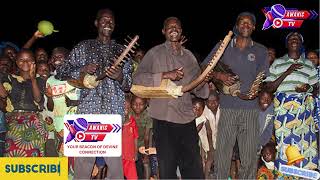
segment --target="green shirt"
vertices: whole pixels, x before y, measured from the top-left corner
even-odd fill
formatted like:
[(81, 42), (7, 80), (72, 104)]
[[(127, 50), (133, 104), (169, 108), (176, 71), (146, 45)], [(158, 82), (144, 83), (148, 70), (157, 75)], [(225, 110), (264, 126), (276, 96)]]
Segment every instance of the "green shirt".
[[(140, 116), (140, 118), (138, 119), (133, 111), (130, 112), (130, 116), (131, 115), (135, 118), (138, 129), (139, 138), (138, 139), (138, 147), (144, 146), (144, 137), (145, 129), (147, 128), (151, 129), (153, 125), (153, 122), (151, 118), (148, 114), (147, 110), (144, 110)], [(151, 138), (150, 136), (149, 138)], [(151, 142), (151, 139), (150, 140)]]
[(270, 76), (264, 81), (273, 81), (280, 77), (292, 64), (297, 64), (295, 63), (302, 64), (302, 68), (292, 72), (291, 74), (286, 77), (277, 89), (277, 92), (284, 92), (288, 94), (292, 94), (296, 93), (295, 88), (299, 85), (306, 84), (313, 85), (317, 83), (318, 81), (316, 68), (313, 65), (311, 61), (301, 56), (298, 60), (294, 60), (288, 57), (287, 53), (286, 55), (281, 58), (275, 60), (271, 66), (270, 67)]
[(68, 84), (67, 81), (62, 81), (58, 80), (53, 76), (51, 76), (47, 81), (47, 87), (50, 86), (52, 90), (53, 97), (54, 107), (53, 111), (54, 117), (53, 119), (56, 130), (58, 132), (62, 130), (64, 126), (63, 121), (64, 115), (69, 114), (75, 114), (76, 112), (76, 107), (72, 106), (71, 107), (67, 107), (65, 100), (65, 96), (67, 96), (72, 100), (78, 100), (79, 98), (79, 92), (80, 90)]

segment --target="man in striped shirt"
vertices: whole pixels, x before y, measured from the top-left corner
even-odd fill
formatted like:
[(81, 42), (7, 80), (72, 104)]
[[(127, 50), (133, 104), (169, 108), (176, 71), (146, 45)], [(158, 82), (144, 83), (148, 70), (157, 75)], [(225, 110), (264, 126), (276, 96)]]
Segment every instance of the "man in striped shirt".
[[(286, 46), (288, 50), (288, 54), (274, 61), (270, 68), (270, 76), (264, 81), (273, 83), (267, 83), (265, 89), (276, 92), (274, 101), (275, 111), (275, 118), (274, 122), (275, 128), (275, 134), (277, 142), (277, 154), (275, 162), (276, 167), (278, 168), (280, 163), (285, 165), (290, 164), (307, 169), (313, 170), (317, 168), (318, 162), (317, 140), (315, 132), (316, 128), (313, 117), (314, 105), (313, 107), (314, 100), (311, 93), (316, 91), (318, 82), (317, 73), (315, 68), (310, 60), (304, 58), (301, 51), (303, 42), (303, 38), (302, 35), (296, 32), (291, 32), (286, 38)], [(290, 157), (290, 153), (286, 154), (286, 149), (290, 146), (295, 146), (299, 149), (299, 153), (305, 157), (299, 163), (295, 158)]]
[[(264, 81), (274, 81), (278, 78), (293, 64), (300, 64), (301, 68), (298, 70), (294, 71), (284, 79), (277, 89), (276, 91), (279, 92), (283, 92), (288, 94), (292, 94), (297, 93), (296, 91), (296, 87), (305, 84), (307, 84), (303, 86), (308, 86), (308, 91), (310, 88), (310, 92), (314, 89), (309, 86), (315, 85), (318, 81), (317, 74), (317, 72), (314, 66), (310, 60), (306, 59), (302, 56), (298, 55), (296, 51), (294, 56), (291, 55), (289, 50), (288, 54), (287, 54), (280, 58), (275, 60), (273, 64), (270, 67), (269, 72), (270, 70), (270, 76)], [(298, 36), (294, 34), (289, 37), (288, 41), (297, 41)], [(289, 40), (293, 38), (295, 39), (293, 40)]]

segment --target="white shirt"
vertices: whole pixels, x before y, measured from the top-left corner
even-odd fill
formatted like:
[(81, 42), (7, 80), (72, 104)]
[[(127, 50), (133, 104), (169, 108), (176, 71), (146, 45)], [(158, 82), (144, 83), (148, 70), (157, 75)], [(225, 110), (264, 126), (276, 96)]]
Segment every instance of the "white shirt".
[[(203, 122), (205, 123), (208, 119), (211, 128), (212, 134), (213, 148), (216, 149), (216, 140), (218, 128), (218, 124), (220, 116), (220, 108), (218, 107), (216, 115), (214, 115), (212, 111), (206, 106), (205, 107), (203, 113), (200, 117), (196, 118), (196, 126), (197, 126)], [(207, 136), (207, 131), (205, 126), (204, 124), (201, 130), (200, 130), (198, 134), (200, 138), (200, 141), (201, 145), (205, 152), (209, 151), (209, 144)]]

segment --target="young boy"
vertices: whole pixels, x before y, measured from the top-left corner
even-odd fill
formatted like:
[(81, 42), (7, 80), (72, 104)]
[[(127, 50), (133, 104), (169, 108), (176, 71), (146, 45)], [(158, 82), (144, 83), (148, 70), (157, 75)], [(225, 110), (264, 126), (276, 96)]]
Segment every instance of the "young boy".
[(50, 71), (48, 63), (44, 61), (39, 61), (36, 66), (37, 70), (37, 76), (41, 77), (43, 80), (47, 80), (48, 79), (50, 75)]
[[(150, 140), (150, 131), (152, 127), (152, 120), (147, 113), (146, 109), (147, 105), (147, 99), (138, 97), (133, 95), (131, 100), (131, 104), (132, 112), (130, 112), (130, 115), (132, 115), (136, 121), (136, 122), (138, 129), (139, 136), (138, 141), (138, 148), (145, 147), (143, 148), (147, 149), (149, 148)], [(149, 156), (145, 154), (138, 153), (138, 159), (136, 163), (137, 169), (137, 171), (139, 179), (149, 179), (150, 175), (149, 158)]]
[[(199, 98), (193, 98), (192, 101), (193, 107), (193, 111), (196, 117), (196, 123), (198, 134), (200, 138), (202, 163), (203, 163), (204, 171), (205, 178), (208, 179), (212, 163), (213, 163), (213, 155), (214, 147), (213, 149), (212, 131), (210, 123), (207, 117), (208, 115), (206, 114), (210, 113), (210, 111), (205, 105), (205, 101)], [(205, 108), (207, 109), (205, 114), (204, 112)]]
[(131, 100), (128, 94), (125, 99), (125, 121), (122, 128), (122, 156), (123, 168), (124, 176), (128, 179), (138, 179), (135, 161), (137, 160), (137, 156), (138, 146), (137, 148), (138, 140), (138, 129), (134, 117), (129, 115), (129, 113), (131, 106), (130, 104)]
[(211, 90), (208, 98), (206, 101), (206, 106), (204, 110), (204, 113), (206, 113), (208, 108), (212, 113), (213, 114), (208, 113), (207, 117), (209, 121), (211, 126), (212, 132), (213, 147), (215, 150), (216, 146), (216, 140), (218, 128), (218, 124), (220, 116), (220, 107), (219, 109), (220, 104), (220, 100), (219, 95), (216, 90)]
[(258, 148), (260, 148), (265, 145), (269, 142), (272, 136), (274, 127), (274, 107), (272, 102), (273, 100), (273, 95), (270, 93), (266, 91), (261, 91), (259, 94), (258, 99), (259, 97), (258, 101), (260, 110), (259, 117), (260, 130), (259, 128), (260, 135), (259, 146)]
[[(220, 117), (220, 107), (219, 109), (220, 104), (220, 100), (219, 95), (215, 89), (212, 89), (210, 92), (208, 99), (206, 101), (206, 106), (204, 110), (204, 112), (206, 115), (210, 125), (212, 132), (213, 151), (215, 151), (216, 147), (217, 136), (218, 130), (218, 125)], [(208, 162), (208, 167), (206, 167), (209, 172), (212, 167), (214, 163), (210, 164)], [(214, 162), (214, 157), (212, 159)], [(208, 111), (209, 109), (210, 111), (210, 112)]]

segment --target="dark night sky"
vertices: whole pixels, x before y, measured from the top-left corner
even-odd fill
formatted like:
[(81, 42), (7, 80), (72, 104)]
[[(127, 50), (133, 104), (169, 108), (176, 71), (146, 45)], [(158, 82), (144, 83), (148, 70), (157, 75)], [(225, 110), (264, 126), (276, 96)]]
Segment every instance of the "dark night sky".
[[(96, 31), (93, 23), (97, 9), (108, 7), (115, 12), (116, 20), (116, 27), (113, 36), (118, 42), (123, 42), (122, 40), (128, 35), (132, 36), (136, 34), (140, 35), (140, 44), (146, 49), (163, 42), (164, 38), (161, 32), (163, 20), (167, 17), (172, 16), (176, 16), (182, 20), (183, 30), (188, 39), (186, 45), (191, 51), (196, 52), (203, 58), (210, 52), (211, 48), (231, 30), (235, 22), (236, 16), (243, 11), (249, 11), (254, 13), (257, 18), (256, 31), (254, 32), (253, 39), (267, 46), (272, 46), (276, 48), (279, 56), (285, 53), (284, 39), (286, 35), (290, 30), (278, 29), (261, 30), (265, 17), (261, 10), (264, 6), (271, 6), (276, 3), (280, 3), (287, 7), (309, 10), (313, 9), (319, 12), (319, 0), (286, 0), (282, 1), (272, 0), (244, 0), (232, 1), (222, 0), (220, 5), (216, 5), (214, 0), (199, 1), (152, 1), (150, 0), (143, 3), (137, 0), (135, 2), (129, 1), (93, 0), (67, 1), (69, 0), (42, 1), (42, 3), (38, 0), (34, 2), (30, 1), (24, 2), (10, 0), (8, 5), (2, 5), (1, 17), (2, 25), (0, 31), (0, 39), (14, 42), (21, 47), (33, 33), (36, 29), (38, 21), (45, 19), (51, 21), (60, 32), (39, 40), (35, 43), (34, 47), (44, 47), (51, 52), (52, 47), (60, 46), (64, 46), (70, 49), (77, 43), (82, 40), (96, 37)], [(302, 27), (299, 31), (304, 35), (305, 40), (305, 44), (308, 48), (319, 49), (319, 16), (317, 20), (308, 20), (303, 23)]]

